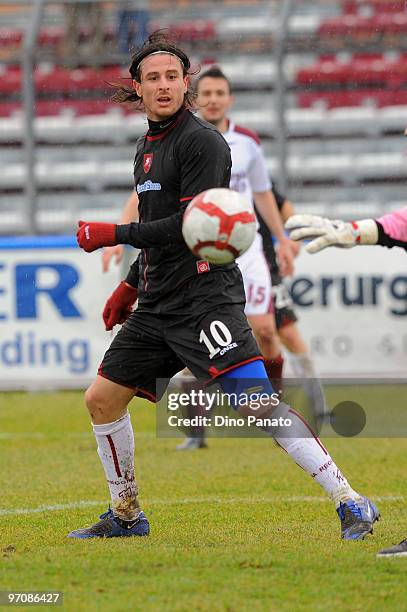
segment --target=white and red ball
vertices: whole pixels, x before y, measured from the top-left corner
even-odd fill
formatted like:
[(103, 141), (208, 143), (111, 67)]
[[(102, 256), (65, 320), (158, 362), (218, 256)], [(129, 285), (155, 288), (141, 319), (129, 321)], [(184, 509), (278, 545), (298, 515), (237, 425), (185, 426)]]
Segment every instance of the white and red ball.
[(211, 263), (220, 265), (230, 263), (245, 252), (251, 246), (256, 234), (256, 217), (250, 204), (244, 196), (234, 190), (223, 188), (214, 188), (203, 192), (195, 197), (189, 204), (184, 214), (182, 232), (186, 243), (194, 255)]

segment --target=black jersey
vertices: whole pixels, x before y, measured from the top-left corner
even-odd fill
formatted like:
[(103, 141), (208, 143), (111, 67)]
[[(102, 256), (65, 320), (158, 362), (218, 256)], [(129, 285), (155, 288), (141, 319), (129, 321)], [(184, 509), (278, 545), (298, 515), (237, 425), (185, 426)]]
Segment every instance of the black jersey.
[(402, 248), (407, 251), (407, 242), (402, 240), (398, 240), (388, 235), (385, 231), (379, 220), (375, 220), (378, 230), (378, 239), (376, 244), (384, 246), (391, 248), (397, 246)]
[[(271, 232), (263, 218), (257, 209), (255, 208), (257, 217), (259, 222), (259, 232), (262, 238), (263, 246), (263, 250), (265, 257), (272, 273), (279, 273), (279, 265), (278, 263)], [(285, 199), (277, 190), (273, 184), (272, 191), (274, 196), (279, 210), (282, 209)]]
[(146, 306), (154, 312), (165, 312), (169, 302), (176, 301), (179, 287), (192, 277), (202, 273), (213, 274), (219, 269), (236, 267), (235, 263), (224, 266), (200, 266), (199, 261), (189, 250), (182, 236), (182, 220), (185, 209), (194, 196), (210, 188), (230, 186), (231, 159), (229, 147), (219, 131), (183, 107), (165, 124), (149, 121), (150, 130), (137, 141), (134, 169), (135, 187), (139, 197), (139, 214), (140, 222), (118, 227), (117, 236), (121, 242), (143, 249), (128, 278), (128, 282), (139, 287), (139, 308)]

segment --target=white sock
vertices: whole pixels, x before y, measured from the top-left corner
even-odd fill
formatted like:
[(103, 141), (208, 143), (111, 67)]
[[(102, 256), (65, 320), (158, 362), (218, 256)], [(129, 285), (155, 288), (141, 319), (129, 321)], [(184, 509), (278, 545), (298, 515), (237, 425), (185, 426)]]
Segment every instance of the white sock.
[(273, 413), (273, 419), (281, 416), (286, 419), (290, 419), (292, 423), (291, 427), (281, 427), (275, 430), (273, 435), (276, 441), (291, 457), (295, 462), (314, 478), (327, 493), (336, 506), (348, 499), (359, 500), (360, 496), (349, 484), (319, 439), (306, 422), (297, 412), (282, 402)]
[(289, 353), (289, 359), (295, 376), (300, 379), (306, 395), (310, 401), (313, 407), (314, 414), (320, 416), (327, 413), (327, 409), (325, 395), (317, 373), (315, 369), (314, 363), (309, 352), (303, 353)]
[(134, 471), (134, 435), (129, 413), (127, 411), (124, 416), (111, 423), (100, 425), (93, 425), (93, 430), (95, 434), (98, 448), (98, 453), (104, 468), (110, 492), (114, 514), (125, 520), (131, 520), (137, 517), (140, 511), (137, 495), (138, 491)]

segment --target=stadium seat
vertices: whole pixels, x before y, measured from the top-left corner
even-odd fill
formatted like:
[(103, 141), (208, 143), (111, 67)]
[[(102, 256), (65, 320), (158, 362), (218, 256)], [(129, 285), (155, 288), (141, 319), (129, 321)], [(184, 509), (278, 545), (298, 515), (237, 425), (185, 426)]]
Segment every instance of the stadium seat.
[[(98, 115), (106, 113), (114, 113), (125, 114), (131, 112), (129, 108), (123, 107), (119, 107), (118, 104), (110, 102), (109, 100), (97, 99), (93, 100), (40, 100), (35, 103), (35, 115), (39, 117), (54, 117), (60, 115), (70, 115), (79, 117), (85, 115)], [(23, 102), (0, 102), (0, 117), (5, 117), (23, 113)]]
[(380, 108), (395, 105), (403, 105), (407, 104), (407, 90), (400, 90), (388, 91), (369, 89), (364, 90), (328, 92), (324, 91), (318, 92), (301, 92), (298, 96), (298, 105), (302, 108), (308, 108), (318, 106), (322, 106), (329, 109), (344, 107), (374, 106)]
[(50, 46), (55, 47), (59, 45), (63, 42), (64, 36), (64, 26), (48, 26), (41, 29), (38, 37), (38, 41), (40, 46)]
[(0, 28), (0, 47), (13, 46), (17, 46), (21, 44), (23, 39), (23, 31), (15, 29), (10, 29)]
[[(347, 183), (358, 180), (387, 178), (402, 179), (405, 175), (405, 157), (403, 152), (387, 153), (345, 153), (308, 155), (306, 156), (293, 154), (288, 156), (288, 169), (290, 178), (293, 183), (303, 182), (340, 181)], [(132, 189), (132, 163), (131, 159), (105, 161), (101, 160), (59, 161), (41, 161), (36, 164), (36, 174), (39, 189), (86, 189), (90, 191), (115, 188)], [(23, 189), (25, 177), (25, 167), (23, 162), (4, 164), (0, 176), (0, 190)], [(270, 157), (266, 160), (271, 175), (275, 175), (279, 166), (277, 157)]]
[(391, 59), (376, 54), (371, 56), (366, 54), (352, 56), (346, 63), (336, 58), (325, 59), (313, 65), (301, 68), (296, 75), (296, 81), (299, 88), (298, 101), (300, 107), (307, 107), (317, 104), (324, 104), (329, 107), (375, 104), (379, 106), (404, 104), (407, 88), (407, 64), (406, 59), (402, 54), (399, 58)]
[[(331, 210), (344, 217), (349, 204), (355, 207), (366, 198), (380, 207), (388, 200), (401, 201), (404, 157), (397, 141), (407, 121), (407, 54), (403, 55), (407, 17), (405, 0), (337, 0), (328, 3), (321, 0), (315, 3), (293, 3), (293, 13), (288, 23), (287, 56), (285, 64), (288, 94), (287, 106), (290, 194), (299, 206), (315, 203), (314, 211), (326, 212), (327, 184)], [(39, 144), (36, 157), (39, 182), (39, 221), (43, 229), (61, 231), (71, 223), (68, 211), (98, 212), (101, 218), (113, 210), (108, 202), (110, 192), (125, 193), (131, 184), (131, 159), (135, 141), (147, 128), (143, 115), (109, 101), (111, 85), (129, 78), (127, 65), (120, 67), (116, 53), (117, 10), (109, 3), (105, 31), (107, 57), (101, 67), (69, 68), (58, 64), (64, 36), (63, 11), (55, 18), (46, 17), (39, 33), (39, 61), (35, 73), (36, 95), (34, 127)], [(185, 1), (181, 4), (162, 2), (158, 13), (154, 4), (152, 29), (167, 27), (192, 53), (194, 60), (208, 58), (210, 64), (220, 61), (238, 97), (231, 118), (259, 132), (263, 139), (270, 170), (278, 173), (275, 142), (277, 119), (274, 111), (276, 68), (269, 56), (274, 29), (273, 10), (280, 3), (240, 2), (238, 6), (219, 1), (209, 3)], [(20, 220), (24, 206), (24, 109), (21, 97), (22, 75), (18, 60), (6, 59), (8, 51), (21, 48), (24, 32), (21, 22), (2, 22), (0, 34), (0, 100), (0, 161), (4, 169), (0, 181), (0, 219), (9, 219), (0, 232)], [(378, 191), (359, 191), (359, 181), (376, 183)], [(58, 191), (58, 202), (64, 196), (63, 215), (54, 202)], [(98, 183), (96, 166), (107, 180)], [(83, 26), (82, 37), (86, 41), (88, 30)], [(391, 152), (390, 167), (384, 157)]]
[[(299, 109), (293, 108), (287, 111), (288, 132), (294, 136), (332, 135), (345, 135), (383, 133), (389, 131), (401, 134), (407, 124), (407, 105), (379, 108), (373, 106), (324, 109), (323, 107)], [(146, 123), (142, 114), (133, 112), (123, 115), (123, 109), (115, 105), (115, 110), (101, 115), (83, 115), (76, 117), (71, 113), (35, 118), (35, 127), (38, 140), (44, 143), (100, 142), (121, 143), (133, 141), (146, 131)], [(275, 135), (276, 121), (274, 113), (267, 109), (253, 109), (248, 111), (232, 112), (232, 118), (237, 122), (243, 123), (251, 129), (258, 130), (263, 136), (270, 137)], [(22, 114), (0, 119), (0, 143), (23, 143), (23, 126)]]
[(380, 12), (368, 17), (352, 13), (347, 13), (338, 17), (332, 17), (321, 22), (318, 29), (319, 36), (353, 37), (356, 39), (362, 37), (368, 38), (375, 40), (385, 34), (405, 34), (407, 31), (407, 16), (405, 12)]
[(168, 29), (170, 34), (180, 40), (186, 42), (193, 42), (201, 40), (207, 40), (212, 39), (215, 35), (215, 25), (212, 21), (197, 20), (193, 21), (177, 22), (169, 25)]
[(22, 111), (22, 103), (20, 102), (3, 102), (1, 103), (0, 104), (0, 117), (7, 117), (17, 113), (21, 113)]

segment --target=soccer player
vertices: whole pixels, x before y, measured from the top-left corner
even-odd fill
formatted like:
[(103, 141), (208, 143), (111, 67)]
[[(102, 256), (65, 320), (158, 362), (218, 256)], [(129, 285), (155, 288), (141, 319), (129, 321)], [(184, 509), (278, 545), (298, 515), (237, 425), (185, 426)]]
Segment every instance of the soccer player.
[[(281, 262), (283, 275), (293, 274), (292, 258), (292, 245), (286, 238), (273, 192), (265, 159), (257, 134), (229, 120), (228, 115), (234, 101), (229, 80), (219, 67), (214, 66), (199, 75), (196, 83), (197, 103), (201, 117), (216, 127), (223, 135), (231, 150), (232, 164), (230, 187), (244, 195), (250, 203), (255, 202), (257, 212), (261, 213), (264, 224), (270, 235), (270, 229), (278, 240), (278, 257)], [(242, 273), (246, 298), (245, 312), (263, 356), (267, 373), (275, 388), (281, 392), (282, 371), (284, 362), (276, 324), (272, 286), (268, 264), (263, 250), (262, 237), (258, 231), (250, 248), (236, 260)], [(178, 446), (178, 450), (190, 450), (207, 447), (204, 440), (204, 427), (194, 428), (193, 434)]]
[[(366, 219), (350, 223), (339, 220), (334, 221), (314, 215), (295, 215), (287, 221), (286, 226), (290, 231), (290, 235), (293, 240), (311, 239), (307, 247), (308, 252), (315, 253), (320, 251), (329, 246), (334, 246), (344, 248), (350, 248), (360, 245), (381, 245), (389, 248), (400, 247), (407, 250), (407, 207), (398, 211), (387, 214), (377, 219)], [(384, 549), (378, 553), (377, 557), (392, 557), (407, 556), (407, 538), (395, 545)]]
[[(288, 352), (292, 368), (296, 377), (301, 380), (305, 392), (311, 403), (313, 414), (317, 419), (325, 416), (327, 411), (325, 395), (308, 348), (297, 325), (297, 318), (293, 308), (293, 303), (288, 291), (284, 284), (275, 250), (272, 236), (259, 211), (256, 209), (260, 226), (259, 230), (262, 240), (264, 254), (270, 271), (273, 297), (274, 297), (274, 313), (278, 335), (281, 342)], [(294, 208), (291, 202), (279, 192), (273, 183), (272, 190), (283, 221), (285, 221), (294, 214)], [(298, 244), (298, 253), (301, 248)]]
[[(189, 85), (190, 61), (183, 51), (159, 34), (153, 35), (133, 57), (130, 69), (134, 89), (124, 87), (118, 90), (116, 99), (133, 102), (146, 111), (149, 129), (137, 142), (134, 169), (135, 184), (139, 197), (139, 223), (121, 224), (79, 222), (78, 245), (88, 253), (106, 245), (129, 244), (142, 250), (137, 262), (108, 301), (109, 324), (125, 322), (104, 356), (96, 379), (86, 392), (86, 400), (111, 496), (112, 506), (95, 525), (70, 532), (70, 538), (145, 536), (149, 533), (149, 523), (139, 504), (134, 467), (134, 436), (127, 405), (135, 395), (156, 401), (165, 391), (156, 387), (156, 378), (168, 380), (186, 365), (197, 379), (217, 380), (227, 393), (232, 389), (239, 398), (247, 387), (247, 380), (257, 380), (257, 393), (266, 393), (271, 399), (273, 392), (259, 350), (244, 314), (245, 297), (241, 274), (236, 263), (223, 266), (212, 266), (195, 258), (186, 246), (182, 236), (182, 220), (186, 205), (194, 196), (209, 188), (229, 186), (231, 160), (229, 148), (217, 129), (190, 113)], [(361, 539), (371, 531), (378, 516), (377, 509), (370, 501), (353, 490), (320, 441), (297, 413), (281, 402), (274, 410), (270, 402), (261, 416), (292, 421), (289, 430), (280, 425), (268, 431), (293, 459), (323, 487), (337, 508), (343, 539)], [(232, 340), (227, 351), (216, 350), (220, 333)], [(246, 414), (250, 406), (235, 404), (239, 414)], [(129, 315), (129, 311), (138, 296), (138, 308)]]
[[(281, 218), (272, 191), (265, 159), (257, 135), (251, 131), (233, 124), (228, 120), (227, 115), (233, 102), (230, 83), (219, 67), (212, 67), (198, 77), (196, 86), (198, 107), (202, 118), (216, 127), (223, 135), (231, 150), (232, 166), (230, 187), (244, 194), (250, 202), (254, 200), (266, 226), (278, 238), (278, 256), (284, 276), (293, 273), (292, 243), (285, 236)], [(262, 353), (267, 374), (276, 387), (280, 387), (282, 375), (283, 359), (274, 316), (274, 301), (269, 270), (263, 251), (261, 236), (257, 234), (253, 244), (237, 261), (242, 273), (246, 298), (245, 312)], [(194, 428), (193, 435), (178, 446), (178, 450), (189, 450), (206, 447), (203, 427)], [(125, 207), (120, 221), (128, 222), (136, 218), (127, 215), (135, 210), (133, 205)], [(103, 257), (107, 265), (112, 255), (119, 255), (118, 247), (111, 247), (117, 250), (105, 250)], [(191, 411), (191, 417), (196, 415)]]
[[(283, 275), (290, 275), (293, 271), (292, 261), (293, 257), (291, 243), (285, 236), (276, 202), (273, 195), (265, 158), (257, 134), (229, 120), (228, 115), (234, 101), (230, 82), (219, 67), (214, 66), (199, 75), (196, 83), (197, 103), (201, 117), (212, 124), (221, 132), (231, 149), (232, 165), (230, 187), (246, 196), (250, 202), (254, 201), (267, 226), (278, 240), (278, 257)], [(275, 323), (270, 275), (267, 263), (263, 252), (261, 236), (258, 231), (252, 245), (237, 261), (242, 273), (246, 297), (245, 312), (264, 358), (266, 370), (271, 380), (279, 381), (282, 375), (283, 360)]]

